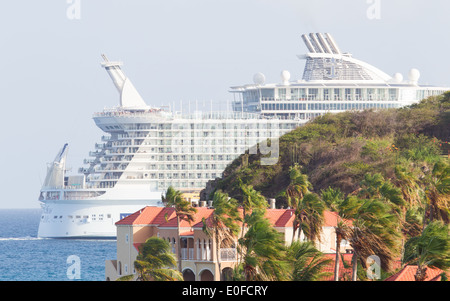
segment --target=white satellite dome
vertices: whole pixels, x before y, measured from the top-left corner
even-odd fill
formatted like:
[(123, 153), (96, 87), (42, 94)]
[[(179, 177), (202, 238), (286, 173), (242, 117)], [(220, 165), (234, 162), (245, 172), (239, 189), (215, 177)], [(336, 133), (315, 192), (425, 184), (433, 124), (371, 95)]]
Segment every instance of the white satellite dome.
[(409, 80), (412, 82), (417, 83), (420, 77), (420, 73), (418, 69), (413, 68), (409, 71), (408, 76)]
[(256, 85), (263, 85), (265, 82), (265, 78), (264, 74), (259, 72), (260, 73), (256, 73), (253, 77), (253, 80)]
[(393, 82), (397, 83), (401, 83), (403, 80), (403, 75), (400, 73), (396, 73), (393, 75), (393, 79), (392, 77)]
[(285, 70), (284, 69), (281, 73), (281, 79), (283, 84), (288, 84), (290, 79), (290, 75), (291, 76), (289, 71)]

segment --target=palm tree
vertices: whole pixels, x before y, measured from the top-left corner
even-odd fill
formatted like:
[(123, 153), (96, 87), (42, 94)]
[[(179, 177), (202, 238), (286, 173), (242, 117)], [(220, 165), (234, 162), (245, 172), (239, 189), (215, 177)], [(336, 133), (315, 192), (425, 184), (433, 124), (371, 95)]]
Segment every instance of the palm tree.
[[(286, 189), (283, 194), (287, 197), (288, 206), (293, 208), (296, 212), (299, 200), (303, 198), (310, 190), (309, 190), (312, 186), (308, 179), (307, 175), (301, 172), (301, 168), (298, 164), (294, 164), (294, 166), (291, 166), (289, 170), (290, 183)], [(293, 223), (293, 236), (292, 240), (294, 241), (296, 231), (299, 229), (300, 225), (300, 219), (299, 221), (300, 216), (296, 216)]]
[(450, 224), (450, 164), (447, 163), (441, 160), (435, 164), (431, 173), (428, 178), (426, 192), (426, 212), (425, 210), (426, 217), (424, 222), (424, 226), (429, 223), (435, 220), (442, 220), (445, 224)]
[(329, 187), (327, 189), (323, 190), (320, 191), (321, 198), (326, 205), (331, 211), (336, 212), (337, 212), (340, 205), (344, 199), (344, 194), (339, 188), (335, 188)]
[(162, 196), (162, 202), (168, 207), (174, 207), (177, 220), (177, 251), (179, 271), (181, 272), (181, 258), (180, 235), (180, 221), (184, 220), (190, 223), (194, 220), (194, 216), (197, 211), (194, 207), (192, 207), (191, 203), (183, 198), (181, 192), (176, 190), (171, 186), (167, 190), (165, 196)]
[(405, 161), (396, 165), (394, 170), (395, 172), (396, 178), (393, 180), (395, 185), (401, 189), (403, 195), (403, 199), (411, 206), (417, 206), (420, 204), (423, 190), (418, 180), (419, 176), (413, 165), (410, 161)]
[(385, 180), (381, 174), (377, 173), (375, 174), (365, 174), (364, 178), (361, 182), (361, 188), (358, 194), (359, 197), (367, 199), (373, 198), (381, 200), (385, 202), (389, 202), (394, 205), (393, 208), (398, 214), (400, 211), (399, 209), (405, 205), (401, 189), (393, 185), (389, 180)]
[(174, 254), (170, 252), (170, 246), (168, 242), (158, 237), (151, 237), (140, 247), (140, 251), (134, 263), (134, 266), (139, 275), (137, 280), (148, 281), (150, 280), (155, 281), (174, 281), (178, 280), (182, 282), (183, 278), (180, 272), (172, 268), (176, 266), (176, 259)]
[(242, 220), (239, 215), (237, 200), (229, 198), (227, 194), (220, 191), (215, 191), (213, 199), (214, 214), (207, 220), (203, 219), (203, 230), (208, 236), (214, 237), (216, 246), (216, 255), (219, 271), (222, 271), (221, 264), (221, 259), (220, 252), (222, 248), (227, 248), (234, 244), (240, 230), (238, 222)]
[(240, 179), (240, 187), (242, 194), (243, 202), (242, 206), (243, 208), (243, 212), (244, 222), (242, 225), (242, 229), (241, 234), (244, 235), (245, 225), (245, 216), (251, 213), (252, 210), (257, 209), (265, 209), (268, 207), (268, 203), (265, 198), (260, 192), (256, 190), (250, 185), (243, 184)]
[(322, 271), (333, 261), (324, 257), (323, 253), (317, 250), (312, 242), (302, 242), (296, 241), (289, 246), (287, 250), (288, 257), (292, 262), (291, 281), (320, 281), (325, 277), (329, 276), (330, 272), (326, 272)]
[(255, 209), (251, 215), (246, 215), (246, 223), (250, 226), (245, 235), (239, 240), (239, 244), (243, 251), (243, 263), (236, 268), (242, 272), (246, 281), (263, 281), (288, 280), (288, 264), (285, 259), (285, 251), (284, 240), (281, 233), (275, 230), (271, 225), (268, 219), (264, 217), (265, 209)]
[(405, 245), (405, 254), (403, 262), (407, 264), (416, 264), (418, 267), (415, 276), (416, 281), (424, 281), (426, 278), (426, 272), (428, 267), (443, 269), (444, 271), (450, 269), (450, 245), (449, 226), (440, 221), (433, 221), (427, 225), (420, 236), (410, 238)]
[(353, 249), (353, 256), (352, 263), (353, 267), (352, 274), (352, 280), (356, 282), (357, 274), (357, 265), (358, 259), (363, 260), (363, 266), (365, 259), (372, 255), (377, 255), (381, 261), (381, 268), (386, 271), (391, 270), (391, 265), (396, 256), (398, 249), (398, 242), (399, 234), (397, 230), (399, 221), (397, 215), (392, 213), (392, 204), (375, 199), (359, 199), (355, 199), (357, 205), (354, 209), (352, 216), (352, 227), (350, 228), (349, 241)]
[(358, 207), (358, 199), (354, 196), (350, 196), (344, 199), (343, 193), (338, 189), (329, 188), (322, 192), (322, 198), (328, 205), (333, 211), (337, 213), (338, 219), (337, 225), (335, 226), (336, 242), (336, 251), (334, 273), (334, 281), (339, 281), (339, 272), (341, 255), (340, 252), (340, 247), (343, 239), (348, 240), (350, 236), (351, 231), (349, 221), (355, 213), (355, 211)]
[(300, 165), (294, 163), (294, 166), (291, 166), (289, 169), (290, 184), (286, 189), (286, 193), (288, 201), (293, 198), (302, 198), (305, 194), (309, 192), (309, 190), (312, 186), (308, 179), (307, 175), (302, 173)]
[(372, 174), (368, 173), (366, 173), (363, 180), (361, 181), (360, 186), (361, 187), (358, 193), (359, 198), (360, 197), (364, 197), (368, 198), (369, 197), (378, 196), (380, 193), (380, 189), (383, 184), (384, 184), (384, 180), (383, 176), (379, 173)]
[(339, 281), (340, 270), (341, 248), (341, 244), (343, 240), (347, 240), (350, 236), (350, 229), (346, 222), (344, 222), (339, 216), (339, 220), (338, 222), (336, 227), (335, 225), (336, 243), (335, 265), (334, 268), (334, 281)]
[(322, 231), (322, 227), (324, 222), (324, 215), (325, 207), (324, 203), (317, 194), (313, 193), (306, 193), (303, 198), (299, 199), (294, 199), (297, 201), (295, 207), (295, 217), (298, 222), (298, 239), (303, 231), (307, 240), (311, 241), (320, 240), (320, 235)]

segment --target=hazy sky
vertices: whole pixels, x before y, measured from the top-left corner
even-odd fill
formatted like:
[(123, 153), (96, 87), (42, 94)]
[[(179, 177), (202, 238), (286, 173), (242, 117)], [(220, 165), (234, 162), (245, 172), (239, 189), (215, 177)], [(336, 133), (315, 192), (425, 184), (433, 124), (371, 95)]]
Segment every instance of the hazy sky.
[(208, 110), (211, 100), (216, 108), (223, 109), (232, 96), (228, 91), (230, 86), (252, 83), (253, 74), (263, 72), (267, 82), (279, 82), (281, 70), (289, 70), (293, 79), (301, 79), (304, 62), (297, 59), (296, 55), (305, 53), (306, 49), (301, 39), (301, 34), (312, 32), (328, 32), (332, 34), (340, 48), (390, 74), (400, 72), (406, 77), (408, 70), (414, 67), (421, 71), (420, 83), (450, 86), (450, 17), (450, 1), (437, 0), (239, 0), (6, 0), (0, 3), (1, 70), (0, 77), (1, 103), (3, 116), (0, 120), (3, 131), (0, 151), (2, 162), (0, 208), (28, 208), (39, 207), (38, 194), (46, 173), (46, 164), (52, 160), (65, 142), (69, 143), (69, 166), (76, 172), (102, 135), (92, 120), (92, 113), (119, 104), (119, 96), (108, 75), (100, 66), (101, 54), (105, 53), (111, 60), (124, 61), (123, 69), (148, 104), (156, 106), (174, 103), (178, 109), (181, 99), (187, 107), (187, 101), (205, 103)]

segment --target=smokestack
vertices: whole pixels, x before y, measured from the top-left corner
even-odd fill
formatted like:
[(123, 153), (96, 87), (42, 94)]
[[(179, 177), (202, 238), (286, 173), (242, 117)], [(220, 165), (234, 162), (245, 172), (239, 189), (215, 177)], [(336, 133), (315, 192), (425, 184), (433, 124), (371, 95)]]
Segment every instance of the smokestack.
[(326, 53), (333, 54), (333, 53), (330, 47), (327, 42), (324, 38), (322, 34), (320, 33), (315, 34), (317, 35), (319, 41)]
[(318, 48), (318, 53), (324, 53), (324, 51), (319, 42), (315, 34), (314, 33), (310, 33), (309, 35), (311, 39), (312, 44), (314, 45), (317, 50)]
[(303, 34), (302, 37), (303, 40), (308, 49), (311, 53), (316, 53), (316, 51), (310, 41), (307, 35), (305, 34)]
[(341, 52), (336, 43), (331, 35), (332, 34), (326, 33), (325, 32), (325, 36), (328, 41), (328, 42), (332, 49), (335, 54), (341, 54)]
[(269, 205), (270, 209), (276, 209), (276, 199), (272, 198), (270, 198), (269, 201)]

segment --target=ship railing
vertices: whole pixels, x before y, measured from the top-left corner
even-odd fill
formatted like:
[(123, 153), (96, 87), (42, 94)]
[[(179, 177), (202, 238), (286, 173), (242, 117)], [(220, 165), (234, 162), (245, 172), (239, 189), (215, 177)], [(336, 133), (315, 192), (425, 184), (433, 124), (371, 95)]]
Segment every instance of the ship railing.
[(271, 99), (263, 98), (261, 99), (263, 102), (278, 101), (315, 101), (367, 101), (394, 101), (398, 100), (398, 97), (392, 97), (388, 98), (383, 96), (379, 96), (372, 94), (366, 96), (362, 95), (353, 96), (349, 95), (345, 97), (333, 96), (335, 97), (327, 96), (322, 97), (324, 98), (316, 97), (293, 97), (284, 99), (280, 98), (269, 98)]
[(149, 115), (149, 114), (153, 115), (166, 111), (161, 108), (155, 109), (150, 109), (135, 111), (131, 111), (123, 110), (115, 108), (110, 108), (112, 109), (106, 109), (103, 111), (94, 113), (94, 117), (132, 117)]

